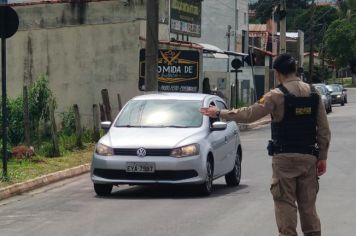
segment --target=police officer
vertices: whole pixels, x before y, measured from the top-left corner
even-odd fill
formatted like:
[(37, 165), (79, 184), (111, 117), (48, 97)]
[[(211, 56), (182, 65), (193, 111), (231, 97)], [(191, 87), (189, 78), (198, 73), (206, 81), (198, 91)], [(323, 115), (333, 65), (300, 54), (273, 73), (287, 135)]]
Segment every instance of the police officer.
[(280, 236), (296, 236), (297, 218), (297, 211), (299, 211), (301, 226), (304, 236), (321, 236), (321, 227), (315, 204), (318, 190), (318, 177), (326, 173), (327, 155), (331, 135), (324, 106), (320, 96), (312, 86), (300, 80), (296, 74), (296, 60), (288, 54), (282, 54), (276, 58), (273, 64), (276, 79), (280, 82), (279, 86), (265, 94), (256, 104), (243, 108), (228, 110), (220, 110), (216, 107), (201, 108), (200, 112), (210, 117), (219, 117), (229, 120), (234, 120), (241, 123), (247, 123), (255, 121), (269, 114), (272, 118), (272, 137), (268, 144), (269, 154), (273, 156), (272, 163), (273, 176), (270, 189), (274, 200), (276, 221)]

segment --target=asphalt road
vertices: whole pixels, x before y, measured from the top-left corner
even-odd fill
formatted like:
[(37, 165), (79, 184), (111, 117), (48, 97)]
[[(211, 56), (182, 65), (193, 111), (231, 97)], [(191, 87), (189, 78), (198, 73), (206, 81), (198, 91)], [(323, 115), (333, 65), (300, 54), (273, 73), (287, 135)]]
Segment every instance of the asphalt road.
[[(143, 235), (152, 236), (197, 236), (201, 235), (212, 236), (230, 236), (234, 235), (245, 236), (268, 236), (277, 235), (275, 224), (272, 199), (269, 190), (271, 171), (271, 160), (267, 155), (265, 146), (270, 135), (269, 127), (262, 127), (242, 134), (243, 150), (243, 178), (238, 188), (227, 188), (223, 179), (217, 180), (214, 185), (215, 191), (210, 197), (199, 197), (188, 188), (154, 187), (124, 187), (115, 188), (112, 196), (108, 198), (100, 198), (95, 195), (88, 174), (61, 182), (9, 199), (0, 202), (0, 236), (16, 235), (53, 236), (59, 235), (74, 236), (90, 235), (131, 236)], [(355, 153), (356, 115), (356, 89), (349, 89), (349, 103), (342, 107), (337, 105), (333, 107), (333, 112), (328, 116), (332, 132), (332, 141), (329, 155), (328, 172), (320, 180), (320, 189), (317, 205), (322, 224), (323, 236), (355, 235), (356, 215), (356, 157)]]

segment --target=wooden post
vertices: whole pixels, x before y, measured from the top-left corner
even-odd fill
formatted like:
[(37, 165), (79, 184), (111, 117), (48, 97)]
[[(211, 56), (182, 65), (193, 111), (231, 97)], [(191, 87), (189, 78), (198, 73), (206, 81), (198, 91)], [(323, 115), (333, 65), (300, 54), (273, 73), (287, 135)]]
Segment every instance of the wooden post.
[(232, 100), (231, 105), (233, 108), (236, 108), (236, 91), (235, 86), (232, 85), (231, 88), (231, 96)]
[(105, 112), (104, 105), (103, 104), (99, 104), (100, 110), (100, 120), (103, 121), (107, 121)]
[(84, 147), (83, 146), (82, 139), (82, 130), (80, 116), (79, 112), (79, 108), (77, 104), (74, 104), (73, 107), (75, 118), (76, 134), (76, 146), (80, 148)]
[(27, 86), (23, 86), (23, 109), (24, 127), (25, 144), (27, 147), (30, 146), (30, 128), (29, 111), (29, 103)]
[(104, 112), (105, 110), (106, 117), (108, 121), (112, 121), (111, 110), (111, 108), (109, 98), (108, 90), (106, 89), (102, 89), (101, 91), (104, 107)]
[(251, 94), (250, 95), (251, 99), (251, 103), (252, 105), (255, 101), (254, 89), (252, 87), (251, 90)]
[(100, 138), (100, 134), (99, 121), (99, 111), (98, 106), (97, 104), (93, 104), (93, 139), (96, 143)]
[(52, 150), (52, 157), (59, 157), (60, 155), (58, 139), (57, 134), (57, 130), (54, 113), (54, 100), (52, 99), (50, 99), (49, 109), (50, 115), (51, 130), (52, 136), (53, 149)]
[(122, 108), (122, 103), (120, 94), (117, 94), (118, 102), (118, 112), (120, 112)]

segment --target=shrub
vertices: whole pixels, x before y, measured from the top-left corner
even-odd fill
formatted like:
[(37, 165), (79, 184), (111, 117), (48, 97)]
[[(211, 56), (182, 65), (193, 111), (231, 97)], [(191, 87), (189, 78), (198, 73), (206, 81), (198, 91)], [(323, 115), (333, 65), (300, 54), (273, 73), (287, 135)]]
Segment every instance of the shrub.
[[(45, 141), (40, 144), (38, 150), (38, 154), (41, 156), (49, 157), (53, 157), (55, 156), (53, 152), (54, 149), (53, 144), (51, 141)], [(60, 146), (59, 149), (60, 149), (60, 153), (62, 154), (66, 151), (63, 149), (64, 148)]]
[(49, 81), (45, 76), (41, 76), (37, 81), (32, 84), (29, 91), (29, 109), (30, 115), (31, 133), (31, 137), (39, 139), (41, 134), (39, 131), (40, 121), (43, 119), (44, 123), (49, 120), (49, 108), (48, 104), (53, 97), (51, 90), (49, 88)]
[(66, 135), (70, 135), (74, 133), (75, 133), (76, 126), (75, 123), (75, 116), (73, 108), (71, 107), (68, 112), (63, 112), (60, 114), (61, 118), (61, 133)]
[(76, 143), (76, 136), (73, 134), (65, 135), (67, 134), (60, 134), (59, 137), (59, 143), (60, 149), (65, 150), (73, 151), (71, 150), (75, 149)]
[[(36, 81), (32, 85), (29, 90), (29, 104), (30, 134), (32, 138), (32, 141), (40, 139), (43, 136), (48, 139), (48, 127), (46, 126), (46, 122), (49, 118), (48, 105), (49, 102), (52, 97), (52, 93), (48, 85), (48, 80), (42, 76)], [(8, 98), (7, 104), (8, 108), (8, 123), (9, 127), (8, 132), (8, 139), (10, 144), (14, 145), (18, 145), (24, 141), (24, 130), (23, 107), (24, 101), (22, 96), (14, 99)], [(0, 106), (1, 113), (0, 114), (0, 118), (2, 121), (2, 111)], [(40, 129), (42, 123), (43, 129)], [(0, 134), (2, 134), (0, 128)]]

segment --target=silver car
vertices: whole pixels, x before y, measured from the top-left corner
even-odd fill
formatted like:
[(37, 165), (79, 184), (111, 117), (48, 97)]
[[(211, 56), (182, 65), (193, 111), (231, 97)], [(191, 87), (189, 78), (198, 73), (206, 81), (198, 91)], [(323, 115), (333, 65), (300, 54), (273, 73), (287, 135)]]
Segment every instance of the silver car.
[(333, 112), (332, 111), (332, 103), (331, 94), (327, 88), (325, 84), (321, 84), (322, 83), (318, 84), (313, 84), (314, 86), (318, 91), (321, 96), (323, 102), (327, 113)]
[(241, 172), (242, 151), (240, 142), (239, 129), (235, 122), (227, 122), (223, 120), (210, 118), (202, 115), (199, 111), (200, 107), (215, 106), (226, 108), (225, 102), (219, 96), (204, 94), (162, 93), (138, 96), (129, 101), (115, 119), (113, 123), (103, 121), (102, 126), (108, 132), (98, 141), (93, 155), (91, 169), (91, 178), (94, 184), (94, 189), (98, 196), (111, 194), (113, 185), (124, 184), (136, 185), (147, 184), (195, 184), (201, 193), (207, 195), (211, 193), (213, 180), (225, 176), (227, 186), (238, 186), (240, 182)]

